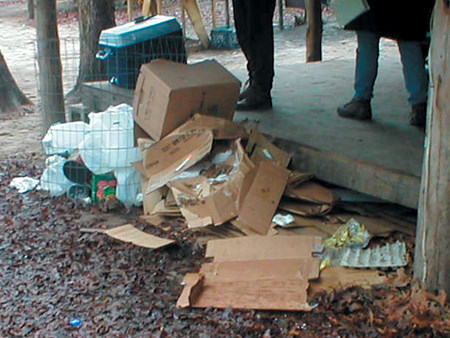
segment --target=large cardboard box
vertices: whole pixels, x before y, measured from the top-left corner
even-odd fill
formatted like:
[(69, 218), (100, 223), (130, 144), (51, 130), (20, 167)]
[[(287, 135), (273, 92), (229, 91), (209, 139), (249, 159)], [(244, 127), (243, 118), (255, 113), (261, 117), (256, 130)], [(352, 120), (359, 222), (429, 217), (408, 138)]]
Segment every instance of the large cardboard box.
[(224, 118), (232, 121), (241, 83), (235, 77), (216, 61), (209, 60), (189, 65), (163, 60), (156, 60), (150, 63), (142, 65), (134, 96), (134, 116), (136, 123), (150, 135), (154, 140), (158, 141), (185, 122), (196, 113)]

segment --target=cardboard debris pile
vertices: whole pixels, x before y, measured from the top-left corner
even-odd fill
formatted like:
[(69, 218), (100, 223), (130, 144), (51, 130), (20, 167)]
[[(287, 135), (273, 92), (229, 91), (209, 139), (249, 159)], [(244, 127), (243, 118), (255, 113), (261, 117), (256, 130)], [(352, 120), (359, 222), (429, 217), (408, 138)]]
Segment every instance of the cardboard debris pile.
[[(312, 292), (353, 283), (364, 286), (382, 283), (386, 278), (376, 270), (359, 271), (341, 266), (373, 268), (403, 266), (406, 261), (405, 246), (401, 244), (389, 245), (384, 248), (356, 249), (349, 244), (364, 231), (374, 236), (385, 236), (395, 230), (406, 231), (407, 227), (400, 223), (393, 226), (390, 220), (359, 216), (353, 221), (353, 214), (342, 212), (330, 214), (341, 200), (334, 191), (314, 181), (312, 174), (287, 170), (292, 156), (276, 146), (254, 125), (250, 127), (232, 122), (240, 85), (239, 81), (215, 61), (207, 61), (193, 65), (180, 65), (162, 59), (142, 66), (135, 93), (133, 115), (135, 123), (135, 144), (139, 150), (139, 159), (131, 163), (133, 170), (140, 173), (143, 210), (142, 220), (159, 228), (168, 216), (184, 220), (187, 229), (208, 234), (217, 239), (207, 242), (206, 256), (213, 261), (203, 264), (199, 272), (187, 274), (184, 279), (184, 289), (178, 301), (178, 306), (309, 311), (308, 286)], [(129, 224), (103, 232), (111, 237), (149, 248), (161, 248), (174, 242), (147, 234)], [(322, 240), (326, 238), (331, 242), (340, 244), (331, 252), (323, 249)], [(363, 241), (366, 246), (371, 238), (363, 235)]]

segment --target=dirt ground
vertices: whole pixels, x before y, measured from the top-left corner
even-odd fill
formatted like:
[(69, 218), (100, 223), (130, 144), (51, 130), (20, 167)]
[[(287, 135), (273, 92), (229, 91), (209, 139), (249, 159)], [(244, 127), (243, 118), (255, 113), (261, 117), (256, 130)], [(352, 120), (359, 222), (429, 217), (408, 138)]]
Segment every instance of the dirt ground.
[[(311, 313), (298, 313), (204, 309), (178, 309), (174, 306), (182, 288), (181, 281), (186, 272), (195, 271), (203, 261), (204, 252), (195, 235), (187, 233), (179, 223), (173, 222), (162, 228), (151, 227), (136, 220), (140, 209), (106, 213), (96, 207), (87, 207), (64, 198), (51, 198), (39, 191), (22, 194), (9, 188), (9, 182), (16, 176), (39, 177), (42, 172), (43, 154), (40, 144), (41, 135), (39, 113), (27, 113), (22, 116), (0, 121), (0, 337), (287, 337), (404, 337), (408, 336), (443, 337), (450, 333), (450, 325), (445, 295), (424, 293), (415, 287), (408, 272), (393, 274), (394, 284), (370, 290), (354, 288), (319, 295), (311, 301), (315, 308)], [(24, 92), (38, 105), (34, 48), (35, 34), (33, 23), (25, 19), (25, 1), (0, 0), (0, 48), (15, 79)], [(177, 245), (162, 250), (152, 251), (113, 240), (101, 234), (81, 233), (80, 228), (109, 227), (130, 222), (150, 233), (177, 240)], [(301, 64), (305, 58), (305, 27), (292, 27), (295, 11), (287, 11), (285, 22), (290, 26), (283, 30), (275, 29), (276, 64)], [(323, 56), (325, 60), (354, 57), (355, 38), (353, 33), (340, 30), (332, 16), (326, 13)], [(74, 12), (59, 14), (60, 30), (65, 78), (69, 85), (76, 75), (76, 51), (78, 30)], [(233, 72), (245, 68), (243, 55), (239, 50), (231, 51), (204, 51), (191, 54), (188, 61), (216, 58)], [(384, 55), (396, 53), (395, 43), (384, 41), (382, 47)], [(166, 14), (176, 14), (180, 8), (171, 0)], [(73, 317), (82, 320), (78, 328), (68, 324)], [(118, 15), (118, 22), (123, 22), (125, 16), (122, 10)], [(210, 1), (201, 1), (205, 12)], [(192, 36), (192, 28), (188, 28), (188, 35)]]

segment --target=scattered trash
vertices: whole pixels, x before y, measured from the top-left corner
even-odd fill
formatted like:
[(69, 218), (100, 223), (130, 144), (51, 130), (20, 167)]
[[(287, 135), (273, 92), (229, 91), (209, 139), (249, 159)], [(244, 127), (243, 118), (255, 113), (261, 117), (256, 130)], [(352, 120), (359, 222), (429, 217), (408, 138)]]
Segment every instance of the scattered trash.
[[(114, 197), (128, 207), (141, 204), (138, 198), (140, 191), (141, 174), (133, 168), (132, 163), (143, 159), (139, 148), (134, 146), (135, 140), (134, 130), (133, 111), (132, 107), (125, 104), (121, 104), (117, 106), (109, 107), (105, 112), (89, 114), (89, 124), (82, 122), (73, 122), (58, 124), (51, 126), (43, 140), (43, 144), (47, 154), (61, 154), (65, 156), (55, 155), (47, 159), (46, 168), (41, 178), (41, 185), (44, 190), (48, 190), (52, 196), (59, 196), (70, 191), (70, 198), (84, 200), (89, 197), (95, 202), (102, 202)], [(88, 196), (89, 188), (92, 192), (92, 196)], [(111, 177), (106, 180), (101, 178), (105, 176)], [(70, 188), (76, 183), (76, 187)]]
[(365, 248), (368, 244), (371, 238), (369, 232), (365, 229), (364, 225), (358, 222), (352, 218), (346, 224), (342, 226), (329, 238), (324, 241), (324, 246), (328, 248), (341, 248), (352, 247)]
[(70, 325), (74, 327), (79, 327), (82, 323), (81, 319), (76, 318), (72, 318), (70, 321)]
[(290, 214), (283, 215), (281, 214), (277, 214), (273, 217), (272, 222), (275, 224), (279, 226), (284, 227), (295, 222), (295, 221), (294, 217)]
[(34, 190), (38, 185), (40, 181), (36, 179), (29, 177), (15, 177), (17, 178), (13, 178), (10, 184), (10, 187), (17, 189), (19, 193), (25, 193)]

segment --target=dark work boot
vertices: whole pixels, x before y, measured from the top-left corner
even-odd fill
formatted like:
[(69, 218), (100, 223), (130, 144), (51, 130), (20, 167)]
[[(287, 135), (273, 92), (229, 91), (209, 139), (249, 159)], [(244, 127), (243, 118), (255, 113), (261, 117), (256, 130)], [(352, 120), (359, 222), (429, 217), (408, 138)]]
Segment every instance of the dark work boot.
[(351, 101), (339, 107), (338, 107), (337, 111), (338, 115), (345, 118), (349, 118), (361, 120), (371, 120), (372, 116), (372, 112), (371, 107), (370, 100), (368, 100), (353, 98)]
[(241, 101), (245, 99), (249, 96), (252, 89), (251, 87), (252, 83), (250, 79), (248, 79), (245, 83), (243, 91), (239, 94), (238, 101)]
[(251, 90), (246, 98), (239, 102), (237, 104), (236, 110), (241, 111), (261, 110), (268, 109), (272, 108), (272, 102), (270, 94), (262, 94), (255, 91)]
[(412, 106), (411, 112), (409, 116), (409, 124), (413, 126), (421, 127), (425, 127), (426, 120), (427, 104), (425, 101), (424, 103), (420, 103)]

